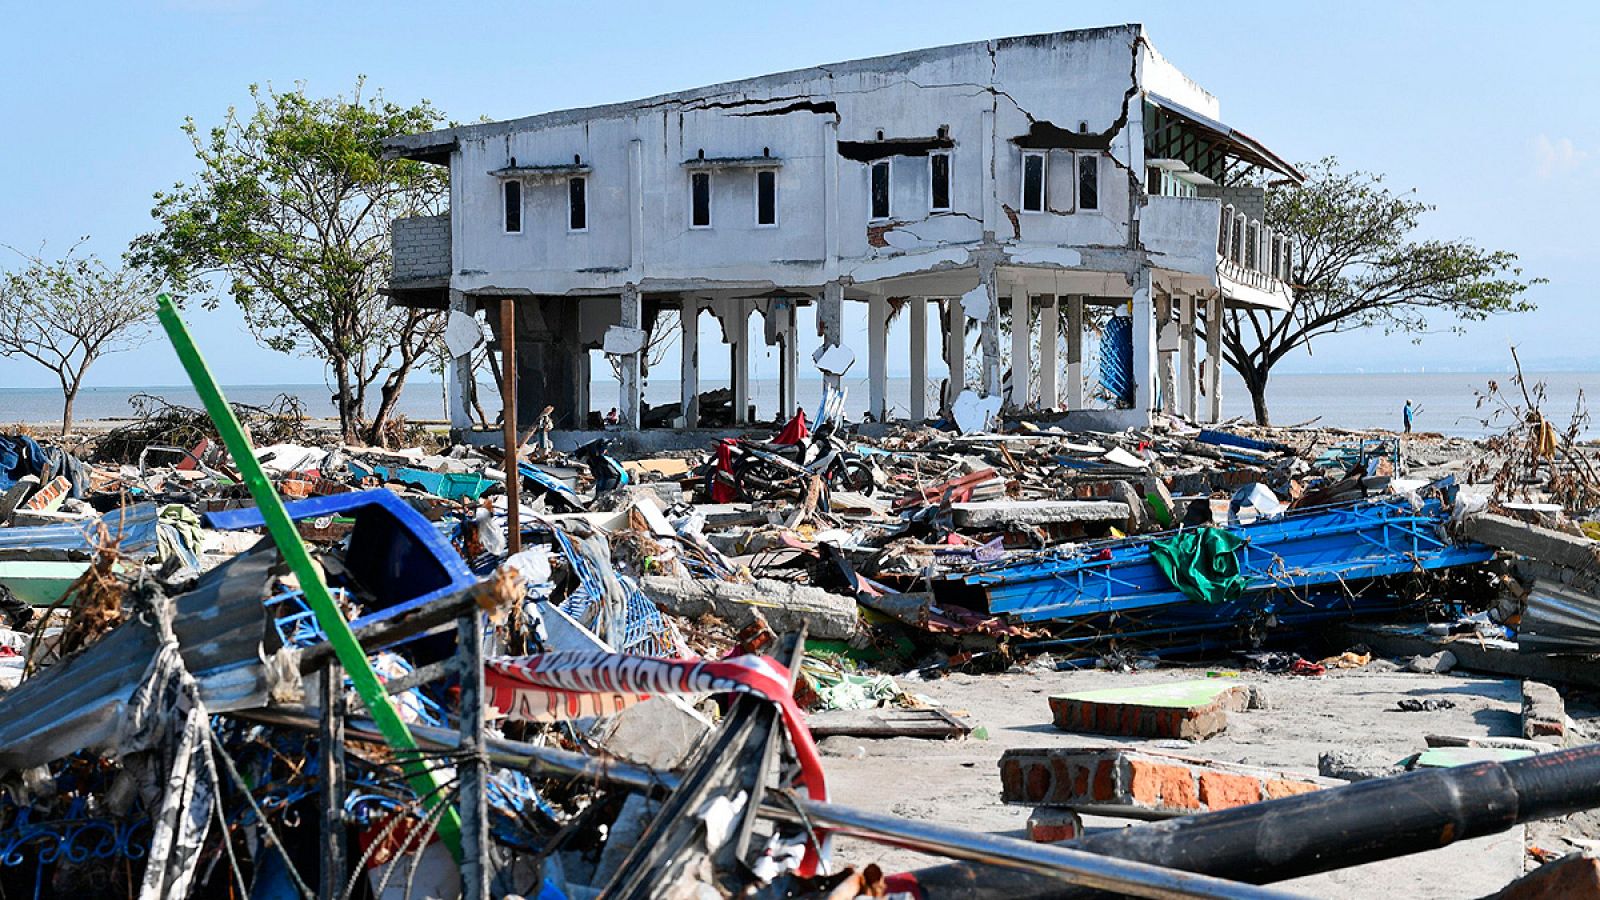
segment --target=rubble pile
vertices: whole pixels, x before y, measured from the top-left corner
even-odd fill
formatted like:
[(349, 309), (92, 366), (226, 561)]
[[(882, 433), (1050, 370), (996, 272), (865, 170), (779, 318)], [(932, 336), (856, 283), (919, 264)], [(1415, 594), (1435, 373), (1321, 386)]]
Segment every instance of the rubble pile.
[[(1437, 775), (1470, 752), (1518, 778), (1517, 762), (1581, 744), (1556, 685), (1600, 686), (1581, 660), (1600, 652), (1600, 556), (1591, 509), (1570, 508), (1539, 493), (1543, 477), (1565, 492), (1591, 451), (1572, 445), (1517, 478), (1470, 483), (1490, 448), (1465, 440), (1319, 429), (1195, 428), (1175, 419), (1141, 432), (1074, 433), (1024, 420), (970, 435), (937, 427), (791, 422), (769, 440), (711, 437), (704, 451), (621, 460), (603, 442), (571, 455), (521, 447), (509, 479), (504, 448), (372, 449), (320, 436), (292, 404), (236, 412), (245, 429), (151, 399), (144, 418), (82, 449), (0, 434), (0, 888), (51, 896), (144, 892), (229, 896), (623, 896), (934, 894), (985, 862), (1128, 891), (1168, 869), (1257, 883), (1422, 849), (1396, 839), (1322, 861), (1284, 860), (1278, 873), (1237, 847), (1210, 859), (1162, 855), (1140, 827), (1115, 840), (1084, 837), (1083, 814), (1160, 820), (1274, 801), (1311, 823), (1359, 779)], [(1165, 757), (1160, 740), (1202, 743), (1269, 702), (1252, 684), (1204, 678), (1152, 690), (1118, 685), (1032, 699), (1040, 727), (1158, 742), (1113, 750), (1096, 744), (996, 750), (1005, 801), (1032, 806), (1028, 829), (1041, 846), (865, 812), (826, 792), (820, 740), (983, 740), (985, 709), (949, 709), (921, 687), (946, 676), (1214, 667), (1285, 679), (1404, 667), (1435, 674), (1459, 667), (1524, 677), (1525, 734), (1513, 737), (1428, 735), (1426, 748), (1399, 763), (1332, 753), (1316, 776)], [(823, 865), (835, 829), (964, 860), (907, 874)], [(1401, 701), (1417, 722), (1454, 705), (1438, 698)], [(270, 494), (282, 498), (293, 534), (276, 532)], [(1591, 780), (1562, 810), (1599, 804)], [(1201, 814), (1181, 827), (1218, 842)], [(1535, 797), (1517, 821), (1554, 814)], [(227, 448), (249, 431), (249, 459)], [(1598, 764), (1579, 753), (1571, 772)]]

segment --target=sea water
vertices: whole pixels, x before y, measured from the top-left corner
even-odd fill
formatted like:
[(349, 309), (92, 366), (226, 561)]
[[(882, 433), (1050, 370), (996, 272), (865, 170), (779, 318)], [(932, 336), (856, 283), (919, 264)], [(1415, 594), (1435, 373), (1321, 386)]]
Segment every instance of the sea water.
[[(1417, 409), (1416, 430), (1475, 437), (1503, 428), (1510, 420), (1494, 403), (1479, 404), (1491, 379), (1498, 382), (1504, 394), (1520, 402), (1521, 393), (1503, 373), (1363, 373), (1359, 374), (1277, 374), (1271, 378), (1267, 397), (1273, 424), (1292, 425), (1315, 421), (1316, 425), (1356, 428), (1400, 428), (1402, 407), (1409, 398)], [(189, 386), (88, 386), (80, 392), (73, 412), (76, 422), (127, 419), (134, 415), (129, 398), (144, 392), (177, 404), (199, 409), (199, 399)], [(225, 394), (234, 402), (266, 407), (285, 392), (300, 399), (310, 415), (325, 419), (336, 415), (330, 388), (320, 384), (225, 385)], [(1527, 381), (1545, 383), (1544, 413), (1562, 427), (1571, 418), (1581, 392), (1600, 387), (1600, 372), (1553, 372), (1527, 375)], [(18, 422), (47, 425), (59, 421), (61, 401), (60, 391), (43, 388), (0, 388), (0, 424)], [(411, 381), (402, 396), (398, 411), (415, 421), (444, 419), (444, 388), (439, 382)], [(1249, 395), (1233, 372), (1223, 373), (1223, 416), (1251, 418)], [(777, 414), (778, 385), (775, 379), (754, 379), (750, 394), (760, 420), (773, 420)], [(845, 377), (847, 415), (858, 421), (867, 408), (869, 393), (865, 377)], [(678, 397), (677, 378), (646, 377), (645, 401), (650, 404), (673, 403)], [(905, 416), (909, 408), (911, 379), (889, 377), (886, 397), (893, 416)], [(603, 413), (617, 404), (617, 381), (609, 377), (595, 379), (591, 387), (591, 406)], [(810, 414), (817, 408), (821, 391), (821, 377), (802, 377), (797, 398)], [(482, 386), (485, 411), (493, 417), (499, 407), (491, 385)], [(937, 409), (938, 381), (927, 384), (928, 410)], [(726, 386), (723, 380), (702, 378), (702, 391)], [(1600, 437), (1600, 429), (1589, 428), (1586, 437)]]

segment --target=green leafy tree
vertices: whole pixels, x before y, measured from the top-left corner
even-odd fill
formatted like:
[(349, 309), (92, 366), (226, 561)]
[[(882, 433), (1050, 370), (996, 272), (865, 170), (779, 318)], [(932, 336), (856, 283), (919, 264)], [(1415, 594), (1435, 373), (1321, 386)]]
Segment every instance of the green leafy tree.
[(147, 338), (155, 315), (154, 299), (162, 284), (154, 273), (126, 263), (110, 266), (93, 255), (79, 255), (77, 244), (57, 261), (15, 250), (23, 262), (19, 269), (0, 272), (0, 356), (28, 359), (50, 370), (58, 379), (63, 394), (62, 433), (72, 431), (74, 403), (89, 368), (103, 355), (134, 348)]
[(1267, 387), (1271, 369), (1295, 349), (1308, 348), (1314, 339), (1347, 332), (1381, 329), (1386, 333), (1406, 333), (1418, 340), (1430, 330), (1430, 319), (1447, 318), (1453, 331), (1496, 314), (1530, 311), (1524, 292), (1542, 279), (1525, 279), (1512, 252), (1483, 249), (1469, 241), (1418, 238), (1419, 218), (1434, 207), (1385, 188), (1381, 175), (1342, 169), (1333, 157), (1302, 167), (1308, 176), (1302, 185), (1267, 189), (1265, 220), (1291, 241), (1293, 306), (1287, 313), (1253, 308), (1229, 309), (1223, 327), (1223, 359), (1239, 373), (1251, 395), (1256, 422), (1268, 425)]
[[(184, 123), (200, 167), (193, 180), (155, 195), (157, 230), (137, 241), (138, 258), (160, 267), (181, 284), (217, 280), (238, 305), (252, 334), (268, 348), (322, 359), (331, 377), (342, 432), (346, 440), (378, 440), (413, 367), (425, 361), (442, 328), (442, 314), (392, 307), (380, 292), (390, 276), (390, 225), (395, 218), (441, 213), (448, 200), (447, 174), (441, 167), (383, 157), (384, 139), (440, 127), (442, 117), (427, 101), (405, 107), (363, 92), (363, 79), (349, 96), (315, 99), (301, 88), (287, 93), (250, 86), (254, 110), (229, 109), (221, 124), (203, 132), (191, 118)], [(364, 418), (369, 389), (380, 382), (378, 407), (370, 422)], [(215, 308), (221, 297), (208, 293), (207, 308)]]

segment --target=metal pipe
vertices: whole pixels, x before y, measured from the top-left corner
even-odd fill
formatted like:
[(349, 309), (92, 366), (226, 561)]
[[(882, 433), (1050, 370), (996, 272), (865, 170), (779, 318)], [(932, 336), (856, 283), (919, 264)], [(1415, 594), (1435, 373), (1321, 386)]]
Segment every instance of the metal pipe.
[(508, 525), (507, 547), (510, 554), (519, 552), (521, 545), (519, 506), (520, 472), (518, 463), (517, 404), (515, 317), (512, 297), (501, 297), (500, 302), (502, 377), (502, 415)]
[[(1098, 834), (1062, 846), (1189, 871), (1220, 875), (1259, 885), (1439, 848), (1456, 841), (1498, 833), (1523, 822), (1560, 816), (1600, 806), (1600, 745), (1589, 745), (1502, 763), (1485, 762), (1444, 769), (1430, 769), (1204, 814)], [(918, 883), (936, 900), (954, 898), (1028, 900), (1085, 896), (1083, 892), (957, 863), (917, 871)]]
[[(1135, 896), (1158, 898), (1288, 898), (1294, 895), (1189, 872), (1178, 872), (1135, 861), (1118, 859), (1060, 846), (1040, 844), (870, 812), (836, 804), (815, 802), (785, 794), (780, 800), (768, 799), (761, 807), (763, 817), (792, 823), (806, 823), (866, 840), (1011, 869), (1033, 879), (1044, 876), (1089, 889), (1109, 890)], [(678, 777), (640, 766), (498, 738), (488, 738), (486, 745), (490, 761), (548, 776), (561, 776), (624, 787), (648, 794), (662, 794), (677, 788)], [(413, 732), (421, 742), (447, 749), (458, 747), (460, 735), (448, 729), (417, 725)], [(305, 713), (270, 710), (249, 717), (298, 727), (315, 728), (315, 719)], [(351, 721), (346, 724), (347, 735), (360, 738), (370, 731), (366, 722)]]
[(1065, 882), (1075, 887), (1151, 898), (1288, 898), (1300, 895), (1078, 850), (1061, 845), (1042, 844), (866, 811), (838, 804), (798, 801), (799, 811), (769, 801), (762, 807), (765, 817), (796, 823), (806, 821), (838, 834), (1006, 869), (1036, 884), (1042, 878), (1055, 880), (1058, 890)]

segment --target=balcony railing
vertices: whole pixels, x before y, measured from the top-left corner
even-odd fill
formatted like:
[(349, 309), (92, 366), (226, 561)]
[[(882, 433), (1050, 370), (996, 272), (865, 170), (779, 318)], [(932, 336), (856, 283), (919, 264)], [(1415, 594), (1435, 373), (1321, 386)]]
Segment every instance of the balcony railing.
[(1277, 284), (1291, 281), (1292, 251), (1289, 241), (1260, 220), (1250, 218), (1229, 204), (1221, 207), (1217, 248), (1219, 274), (1238, 282), (1271, 291)]

